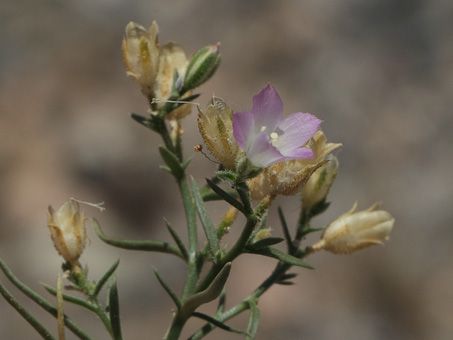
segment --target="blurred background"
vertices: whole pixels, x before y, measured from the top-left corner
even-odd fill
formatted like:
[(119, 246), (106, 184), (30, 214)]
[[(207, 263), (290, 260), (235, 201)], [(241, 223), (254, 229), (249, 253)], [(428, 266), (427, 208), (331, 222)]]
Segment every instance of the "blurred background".
[[(215, 77), (201, 88), (199, 102), (204, 106), (214, 92), (237, 110), (249, 110), (252, 96), (269, 82), (277, 88), (283, 100), (286, 114), (303, 110), (319, 117), (329, 141), (344, 143), (339, 153), (340, 171), (330, 195), (331, 208), (313, 223), (321, 227), (349, 209), (357, 199), (361, 210), (378, 201), (397, 219), (389, 243), (341, 257), (322, 252), (307, 259), (317, 270), (297, 269), (296, 285), (274, 287), (260, 300), (262, 319), (258, 339), (353, 339), (451, 339), (453, 332), (453, 231), (452, 224), (453, 108), (453, 2), (446, 0), (382, 0), (192, 1), (97, 0), (59, 1), (5, 0), (0, 5), (0, 255), (20, 279), (50, 299), (39, 282), (55, 285), (62, 261), (53, 247), (46, 224), (47, 205), (57, 208), (70, 196), (93, 202), (105, 201), (106, 213), (84, 206), (87, 216), (98, 218), (106, 233), (115, 237), (170, 240), (161, 217), (166, 217), (177, 229), (184, 231), (184, 219), (173, 180), (159, 169), (158, 138), (128, 117), (131, 112), (147, 115), (147, 104), (137, 85), (126, 78), (120, 48), (125, 26), (130, 20), (149, 26), (156, 19), (160, 27), (159, 42), (176, 41), (190, 54), (207, 44), (221, 42), (223, 61)], [(90, 243), (80, 261), (89, 264), (91, 277), (97, 280), (118, 257), (122, 260), (117, 272), (124, 339), (161, 339), (169, 323), (173, 306), (151, 272), (154, 266), (178, 291), (184, 282), (185, 268), (179, 259), (152, 253), (129, 252), (100, 243), (89, 226)], [(228, 286), (228, 307), (240, 301), (266, 277), (275, 264), (271, 259), (244, 255), (234, 266)], [(37, 333), (1, 298), (0, 303), (0, 338), (5, 339), (38, 339)], [(108, 339), (99, 321), (67, 303), (64, 310), (97, 339)], [(276, 236), (282, 235), (276, 216), (277, 204), (282, 206), (290, 225), (296, 223), (299, 204), (298, 196), (279, 200), (272, 208), (270, 222)], [(193, 146), (201, 142), (194, 113), (184, 120), (186, 155), (193, 155)], [(212, 174), (216, 166), (196, 153), (189, 170), (200, 183)], [(56, 330), (56, 322), (6, 282), (7, 287), (51, 329)], [(215, 330), (206, 339), (240, 339), (244, 337)], [(223, 204), (210, 204), (216, 220), (224, 212)], [(183, 338), (204, 323), (195, 320), (189, 324)], [(245, 328), (246, 316), (232, 320), (228, 324)], [(241, 229), (240, 223), (232, 228), (232, 236)], [(316, 241), (319, 235), (313, 235), (306, 244)], [(76, 338), (68, 331), (67, 340)]]

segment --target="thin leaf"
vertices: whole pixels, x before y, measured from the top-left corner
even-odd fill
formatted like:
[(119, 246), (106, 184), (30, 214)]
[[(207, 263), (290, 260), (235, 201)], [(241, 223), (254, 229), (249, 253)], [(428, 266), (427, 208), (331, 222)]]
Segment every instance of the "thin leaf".
[(211, 323), (217, 327), (230, 332), (241, 334), (247, 334), (246, 332), (240, 329), (233, 327), (229, 326), (218, 320), (214, 318), (203, 313), (196, 312), (192, 312), (192, 316), (197, 317)]
[(110, 245), (120, 248), (134, 250), (148, 251), (152, 251), (172, 254), (177, 256), (185, 260), (184, 256), (179, 249), (179, 248), (166, 242), (146, 240), (128, 240), (113, 238), (105, 235), (100, 227), (99, 223), (96, 219), (92, 219), (92, 223), (96, 234), (101, 240)]
[(159, 168), (164, 171), (169, 173), (172, 174), (172, 170), (167, 166), (163, 165), (160, 165)]
[[(210, 189), (202, 191), (200, 191), (200, 192), (204, 202), (215, 201), (222, 200), (223, 198), (215, 192)], [(225, 192), (229, 195), (234, 198), (237, 197), (237, 191), (235, 190), (229, 189), (231, 190), (225, 190)]]
[(181, 302), (178, 296), (177, 295), (173, 290), (165, 281), (160, 275), (157, 270), (154, 270), (154, 273), (159, 282), (164, 289), (172, 299), (176, 305), (178, 309), (178, 311), (181, 307)]
[(40, 334), (43, 339), (50, 340), (56, 340), (46, 328), (31, 314), (20, 304), (18, 300), (15, 299), (12, 295), (0, 281), (0, 293), (4, 298), (23, 318)]
[[(20, 281), (11, 271), (0, 258), (0, 268), (12, 284), (33, 301), (35, 302), (46, 311), (52, 315), (52, 316), (57, 317), (57, 308), (53, 305), (47, 300), (35, 292), (30, 288)], [(79, 339), (86, 340), (94, 340), (89, 336), (73, 321), (69, 317), (65, 316), (64, 320), (65, 322), (65, 326), (73, 332)]]
[(286, 286), (293, 285), (294, 285), (294, 282), (290, 281), (281, 281), (277, 282), (277, 284)]
[(288, 273), (283, 275), (278, 279), (281, 281), (289, 280), (294, 278), (299, 274), (295, 273)]
[(175, 177), (175, 178), (180, 179), (184, 176), (184, 170), (179, 160), (175, 154), (165, 147), (161, 146), (160, 145), (159, 150), (160, 154), (163, 159), (169, 168), (171, 169), (172, 173)]
[(260, 311), (259, 309), (254, 302), (249, 302), (249, 307), (250, 311), (249, 316), (249, 321), (247, 329), (247, 333), (246, 340), (254, 340), (258, 331), (258, 329), (260, 321)]
[(255, 242), (249, 245), (248, 244), (248, 248), (253, 250), (263, 248), (280, 243), (281, 242), (285, 240), (282, 238), (274, 237), (270, 237), (268, 238), (262, 239)]
[(315, 268), (306, 262), (298, 258), (288, 254), (276, 248), (268, 247), (269, 248), (254, 249), (249, 250), (250, 252), (251, 253), (265, 256), (277, 259), (282, 262), (284, 262), (293, 265), (303, 267), (310, 269), (314, 269)]
[(285, 239), (286, 239), (288, 252), (292, 252), (294, 246), (293, 245), (292, 237), (291, 236), (286, 220), (284, 216), (283, 211), (281, 207), (278, 207), (278, 213), (280, 221), (282, 226), (283, 232)]
[[(70, 302), (71, 303), (76, 304), (89, 310), (95, 313), (98, 311), (96, 307), (89, 302), (78, 297), (63, 293), (62, 296), (64, 301)], [(50, 293), (55, 296), (57, 296), (57, 290), (49, 285), (43, 283), (44, 288)]]
[(182, 314), (191, 315), (198, 307), (215, 299), (220, 295), (227, 280), (230, 272), (231, 266), (231, 262), (228, 262), (221, 270), (214, 279), (208, 287), (204, 290), (188, 298), (184, 304), (181, 309)]
[(134, 113), (131, 113), (131, 118), (140, 124), (154, 131), (157, 131), (155, 123), (150, 119), (148, 119), (142, 116), (138, 115)]
[(184, 256), (185, 260), (188, 260), (188, 253), (186, 248), (183, 242), (179, 236), (168, 221), (166, 220), (165, 220), (167, 228), (179, 249), (182, 255)]
[(121, 328), (120, 321), (119, 304), (118, 293), (115, 276), (112, 276), (110, 280), (109, 289), (109, 309), (110, 321), (114, 340), (122, 340)]
[(220, 251), (220, 245), (216, 230), (209, 215), (205, 206), (199, 190), (198, 186), (192, 177), (192, 193), (197, 210), (199, 217), (206, 235), (206, 236), (211, 253), (212, 258), (215, 260)]
[(216, 314), (220, 313), (220, 314), (224, 312), (226, 301), (226, 291), (225, 286), (221, 293), (219, 297), (219, 299), (218, 303), (217, 310)]
[(62, 286), (62, 282), (60, 274), (57, 279), (57, 310), (58, 330), (58, 334), (59, 340), (63, 340), (65, 339), (64, 318), (63, 307)]
[(101, 278), (96, 285), (96, 286), (93, 294), (96, 298), (97, 296), (107, 281), (115, 271), (117, 268), (119, 264), (120, 260), (118, 259), (109, 269)]
[(181, 165), (182, 169), (185, 170), (186, 170), (186, 169), (189, 165), (192, 159), (192, 157), (190, 157), (184, 161)]
[(221, 197), (228, 203), (240, 211), (245, 215), (247, 216), (247, 212), (244, 206), (240, 202), (230, 195), (225, 191), (215, 184), (215, 183), (208, 179), (206, 179), (207, 182), (211, 189)]

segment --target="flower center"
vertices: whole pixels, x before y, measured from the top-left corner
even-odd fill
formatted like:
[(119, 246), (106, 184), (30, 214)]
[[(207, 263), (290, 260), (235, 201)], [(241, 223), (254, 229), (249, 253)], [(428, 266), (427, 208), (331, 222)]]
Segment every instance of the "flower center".
[(281, 140), (278, 139), (279, 136), (278, 133), (274, 132), (273, 131), (270, 135), (271, 139), (271, 143), (274, 147), (278, 147), (281, 143)]

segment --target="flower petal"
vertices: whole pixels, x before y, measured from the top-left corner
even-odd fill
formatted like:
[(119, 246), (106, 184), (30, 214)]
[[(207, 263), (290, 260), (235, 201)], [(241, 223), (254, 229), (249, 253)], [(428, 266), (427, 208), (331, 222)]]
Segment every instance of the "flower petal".
[(251, 112), (253, 112), (254, 117), (255, 121), (255, 134), (257, 134), (261, 131), (264, 126), (269, 135), (277, 126), (281, 119), (283, 115), (283, 103), (279, 95), (273, 86), (268, 85), (268, 86), (264, 88), (257, 94), (253, 98), (253, 102)]
[(303, 159), (312, 158), (314, 155), (314, 151), (307, 147), (300, 147), (300, 148), (289, 150), (284, 150), (286, 151), (285, 153), (280, 150), (279, 151), (284, 155), (286, 159), (284, 160), (299, 159)]
[(247, 157), (253, 165), (264, 168), (268, 167), (272, 164), (280, 162), (286, 160), (286, 157), (281, 154), (276, 147), (269, 143), (269, 137), (264, 131), (261, 132), (255, 137), (251, 146), (247, 153)]
[(255, 126), (253, 113), (250, 111), (241, 111), (243, 112), (238, 112), (233, 115), (233, 131), (236, 142), (244, 151), (247, 151), (255, 136), (254, 135), (252, 130)]
[[(284, 118), (277, 127), (284, 132), (279, 137), (280, 144), (278, 148), (283, 155), (287, 156), (310, 140), (319, 128), (322, 121), (308, 113), (300, 113), (294, 113)], [(309, 157), (301, 157), (305, 159)]]

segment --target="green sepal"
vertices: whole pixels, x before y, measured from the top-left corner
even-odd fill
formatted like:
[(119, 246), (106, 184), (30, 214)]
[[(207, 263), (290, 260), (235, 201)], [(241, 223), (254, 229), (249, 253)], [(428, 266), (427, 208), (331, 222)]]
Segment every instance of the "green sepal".
[(100, 292), (105, 284), (115, 271), (117, 268), (119, 264), (120, 260), (118, 259), (108, 270), (101, 278), (97, 283), (93, 291), (93, 296), (96, 297)]
[(219, 240), (217, 236), (217, 232), (207, 211), (200, 193), (198, 186), (192, 177), (192, 193), (198, 214), (207, 238), (208, 243), (212, 258), (214, 259), (214, 262), (216, 262), (217, 258), (220, 254), (220, 245)]
[(309, 215), (311, 218), (322, 213), (327, 210), (330, 205), (330, 202), (327, 202), (326, 199), (324, 199), (314, 205), (310, 210), (309, 213)]
[(116, 340), (122, 340), (121, 326), (120, 321), (120, 317), (119, 302), (118, 291), (116, 283), (116, 279), (114, 275), (109, 279), (108, 290), (108, 302), (107, 304), (108, 308), (113, 339)]
[(325, 228), (308, 228), (304, 230), (304, 235), (310, 234), (311, 233), (325, 230)]
[(181, 301), (177, 295), (174, 291), (166, 282), (160, 275), (156, 269), (154, 269), (154, 273), (159, 282), (164, 289), (174, 302), (178, 310), (181, 309), (182, 304)]
[(189, 256), (186, 248), (183, 242), (179, 236), (168, 221), (166, 220), (165, 220), (167, 228), (169, 231), (172, 237), (179, 249), (181, 253), (184, 257), (186, 261), (188, 260)]
[(229, 326), (222, 322), (210, 316), (203, 313), (198, 312), (194, 312), (193, 311), (192, 316), (197, 317), (210, 323), (211, 323), (217, 327), (226, 331), (227, 331), (239, 334), (247, 334), (247, 332), (237, 328)]
[(221, 170), (223, 171), (218, 171), (216, 174), (217, 177), (221, 180), (228, 183), (233, 186), (235, 185), (237, 179), (237, 175), (233, 172), (225, 170)]
[(261, 255), (277, 259), (282, 262), (292, 265), (298, 266), (310, 269), (314, 269), (315, 268), (306, 262), (294, 256), (288, 254), (276, 248), (268, 247), (267, 248), (253, 249), (249, 249), (249, 252), (254, 254)]
[(231, 267), (231, 262), (227, 262), (224, 266), (206, 289), (188, 298), (184, 303), (181, 309), (181, 314), (186, 315), (191, 315), (197, 308), (203, 304), (210, 302), (217, 298), (221, 293), (224, 287), (229, 275)]
[(160, 146), (159, 149), (160, 154), (163, 159), (167, 165), (171, 170), (171, 172), (174, 176), (177, 180), (181, 179), (184, 175), (184, 170), (180, 162), (175, 154), (170, 151), (170, 150), (163, 146)]
[(249, 320), (247, 328), (247, 333), (246, 340), (254, 340), (257, 334), (259, 326), (260, 320), (260, 311), (255, 302), (249, 301), (249, 303), (248, 301), (250, 313), (249, 311)]
[(255, 250), (267, 247), (280, 243), (285, 240), (283, 238), (275, 237), (267, 237), (269, 238), (262, 239), (248, 245), (247, 246), (248, 249)]
[(218, 51), (219, 47), (218, 44), (213, 46), (207, 46), (199, 50), (192, 58), (189, 62), (185, 75), (184, 83), (179, 93), (184, 93), (199, 86), (205, 82), (214, 74), (217, 69), (219, 65), (221, 60), (221, 56)]
[(228, 203), (240, 211), (245, 215), (247, 215), (247, 212), (244, 206), (235, 198), (222, 189), (209, 179), (206, 179), (207, 182), (211, 189), (221, 197)]

